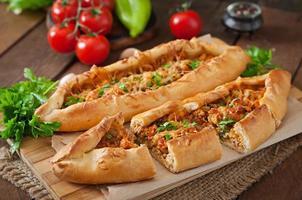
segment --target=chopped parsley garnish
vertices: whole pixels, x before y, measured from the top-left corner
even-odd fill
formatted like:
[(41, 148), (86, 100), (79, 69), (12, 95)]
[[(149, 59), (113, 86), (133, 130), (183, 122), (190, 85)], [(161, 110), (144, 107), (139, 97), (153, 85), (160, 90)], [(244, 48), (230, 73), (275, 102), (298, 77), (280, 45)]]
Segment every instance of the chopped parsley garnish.
[(71, 106), (71, 105), (79, 103), (84, 102), (84, 99), (80, 97), (68, 96), (66, 102), (64, 104), (65, 107)]
[(223, 133), (225, 133), (229, 131), (232, 126), (237, 122), (232, 119), (223, 119), (225, 120), (221, 120), (218, 124), (219, 130)]
[(156, 130), (157, 132), (161, 132), (166, 130), (168, 131), (172, 130), (176, 130), (177, 128), (176, 124), (172, 122), (164, 122), (164, 123), (159, 125), (159, 126)]
[(246, 70), (240, 75), (243, 77), (248, 77), (265, 74), (266, 73), (273, 69), (281, 68), (280, 66), (272, 64), (271, 62), (272, 58), (272, 50), (270, 49), (266, 49), (255, 47), (254, 46), (247, 49), (246, 52), (251, 58), (251, 62), (248, 64)]
[(164, 136), (165, 140), (168, 141), (172, 139), (172, 137), (170, 133), (166, 133)]
[(129, 92), (125, 84), (121, 82), (118, 84), (118, 87), (125, 92)]
[(166, 69), (169, 69), (171, 66), (171, 64), (169, 63), (167, 63), (162, 66)]
[(188, 64), (191, 69), (193, 70), (199, 67), (200, 63), (200, 61), (198, 60), (194, 60), (192, 61)]
[(104, 95), (105, 91), (106, 90), (110, 88), (112, 86), (108, 83), (106, 84), (104, 84), (99, 91), (99, 97), (102, 97)]
[(152, 80), (154, 81), (157, 86), (161, 86), (162, 84), (162, 77), (159, 73), (155, 72), (154, 74), (153, 72)]
[(147, 87), (150, 88), (153, 86), (152, 82), (150, 81), (148, 82), (147, 83)]
[(3, 118), (0, 122), (5, 127), (0, 133), (0, 138), (5, 139), (13, 139), (13, 143), (11, 148), (13, 152), (19, 148), (23, 138), (26, 136), (31, 136), (36, 138), (40, 136), (51, 136), (59, 127), (61, 123), (55, 122), (44, 122), (40, 121), (38, 116), (34, 115), (35, 110), (42, 104), (46, 101), (50, 94), (55, 90), (57, 83), (43, 77), (36, 77), (31, 69), (25, 68), (24, 71), (24, 76), (26, 80), (17, 83), (9, 87), (0, 88), (0, 111), (3, 115)]
[(197, 125), (197, 123), (195, 122), (190, 123), (188, 120), (183, 120), (182, 123), (185, 128), (189, 128), (193, 127)]

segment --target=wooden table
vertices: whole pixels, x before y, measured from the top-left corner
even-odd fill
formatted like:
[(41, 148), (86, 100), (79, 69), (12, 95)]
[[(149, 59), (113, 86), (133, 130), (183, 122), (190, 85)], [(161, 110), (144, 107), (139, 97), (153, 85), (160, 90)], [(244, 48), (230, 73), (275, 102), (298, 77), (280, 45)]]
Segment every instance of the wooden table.
[[(231, 1), (195, 1), (192, 7), (196, 10), (203, 16), (204, 22), (204, 28), (203, 33), (210, 33), (215, 36), (219, 37), (231, 44), (236, 44), (246, 48), (249, 45), (255, 45), (268, 48), (274, 48), (274, 63), (281, 65), (292, 73), (293, 77), (293, 84), (302, 90), (302, 2), (298, 0), (285, 1), (277, 0), (266, 0), (257, 2), (263, 7), (264, 20), (264, 24), (263, 28), (252, 36), (229, 32), (221, 25), (220, 20), (226, 6)], [(7, 12), (4, 5), (0, 3), (0, 86), (6, 86), (23, 79), (23, 68), (28, 66), (34, 69), (37, 74), (57, 79), (70, 72), (79, 73), (88, 70), (90, 66), (85, 66), (78, 62), (73, 55), (63, 55), (52, 52), (47, 43), (46, 37), (47, 29), (45, 23), (45, 12), (39, 12), (33, 13), (27, 12), (19, 16)], [(265, 176), (237, 198), (241, 200), (254, 199), (302, 199), (302, 149), (301, 147), (271, 173)], [(158, 21), (158, 32), (156, 38), (135, 47), (143, 50), (152, 47), (157, 44), (173, 39), (169, 32), (167, 24), (168, 16), (168, 9), (171, 7), (172, 1), (166, 1), (154, 0), (153, 5)], [(4, 180), (0, 178), (0, 199), (29, 199), (28, 195)], [(112, 51), (109, 58), (105, 64), (111, 63), (119, 58), (120, 50)], [(0, 147), (6, 145), (4, 141), (0, 141)]]

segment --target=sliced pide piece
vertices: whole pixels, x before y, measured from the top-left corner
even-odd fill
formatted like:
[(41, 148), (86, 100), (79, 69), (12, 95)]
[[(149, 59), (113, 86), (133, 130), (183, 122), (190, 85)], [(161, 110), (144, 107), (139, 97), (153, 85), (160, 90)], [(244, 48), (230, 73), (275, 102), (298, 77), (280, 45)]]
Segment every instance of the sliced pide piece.
[(249, 152), (255, 149), (272, 135), (281, 123), (281, 121), (285, 115), (287, 110), (287, 100), (290, 89), (291, 74), (284, 70), (273, 70), (264, 75), (248, 78), (239, 78), (234, 81), (218, 87), (214, 90), (207, 93), (201, 93), (191, 98), (184, 100), (184, 105), (189, 111), (191, 108), (193, 114), (200, 111), (204, 112), (204, 118), (216, 128), (223, 143), (241, 153)]
[[(211, 126), (202, 126), (196, 122), (187, 120), (184, 115), (186, 111), (183, 108), (181, 102), (168, 102), (162, 106), (135, 116), (131, 121), (131, 128), (136, 133), (139, 143), (146, 143), (151, 152), (152, 156), (160, 162), (172, 172), (176, 173), (218, 160), (222, 154), (222, 150), (216, 130)], [(177, 114), (173, 116), (169, 114)]]
[(162, 126), (159, 122), (165, 123), (166, 127), (171, 122), (179, 128), (179, 124), (186, 122), (197, 127), (214, 127), (223, 143), (239, 152), (243, 153), (251, 151), (255, 149), (272, 135), (280, 124), (282, 119), (286, 113), (287, 107), (287, 98), (289, 93), (291, 76), (289, 72), (282, 70), (274, 70), (265, 75), (248, 78), (241, 78), (218, 87), (213, 90), (206, 93), (200, 93), (190, 98), (180, 101), (169, 102), (159, 107), (140, 114), (132, 118), (131, 123), (132, 130), (143, 140), (148, 141), (149, 136), (151, 141), (158, 137), (157, 135)]
[(133, 182), (152, 178), (155, 174), (155, 167), (147, 147), (144, 145), (139, 146), (134, 143), (134, 135), (122, 126), (124, 121), (121, 113), (118, 114), (111, 117), (105, 117), (99, 124), (82, 134), (71, 143), (62, 148), (52, 159), (51, 161), (54, 174), (64, 180), (77, 183), (92, 184), (114, 183)]
[(207, 36), (199, 38), (194, 38), (190, 40), (176, 40), (155, 47), (149, 50), (137, 53), (133, 56), (102, 68), (92, 67), (91, 70), (82, 74), (72, 76), (64, 80), (64, 84), (60, 84), (55, 92), (46, 103), (36, 110), (36, 114), (44, 121), (57, 121), (61, 123), (60, 131), (74, 131), (85, 130), (95, 125), (107, 115), (113, 115), (121, 111), (124, 116), (126, 121), (130, 120), (132, 116), (158, 106), (170, 100), (181, 100), (197, 94), (199, 92), (204, 92), (212, 89), (219, 85), (237, 78), (244, 69), (249, 61), (249, 58), (240, 47), (234, 46), (230, 46), (218, 39)]

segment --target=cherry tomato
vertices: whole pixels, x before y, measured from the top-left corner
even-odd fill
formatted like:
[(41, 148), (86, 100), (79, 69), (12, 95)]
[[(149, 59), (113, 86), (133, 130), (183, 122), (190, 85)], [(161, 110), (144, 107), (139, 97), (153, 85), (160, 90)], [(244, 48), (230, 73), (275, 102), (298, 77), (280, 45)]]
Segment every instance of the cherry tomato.
[(61, 23), (66, 18), (70, 18), (75, 17), (77, 13), (77, 9), (78, 5), (77, 0), (59, 0), (54, 3), (51, 9), (51, 14), (52, 20), (56, 23)]
[(57, 24), (52, 27), (49, 29), (47, 39), (48, 37), (48, 42), (52, 49), (60, 53), (68, 53), (74, 51), (76, 44), (77, 44), (76, 35), (74, 32), (75, 26), (73, 23), (69, 23), (69, 24), (65, 26), (65, 27), (60, 24)]
[(86, 33), (90, 33), (91, 32), (104, 35), (110, 32), (112, 27), (112, 20), (113, 22), (112, 16), (109, 10), (105, 8), (99, 8), (90, 8), (86, 10), (85, 10), (81, 13), (79, 21), (81, 25), (81, 30)]
[(78, 40), (78, 42), (76, 46), (76, 54), (79, 60), (83, 63), (88, 65), (97, 64), (101, 64), (108, 57), (110, 50), (110, 45), (108, 40), (102, 35), (94, 36), (82, 35)]
[(115, 3), (114, 0), (101, 0), (101, 5), (107, 8), (108, 8), (111, 12), (114, 8)]
[(114, 0), (82, 0), (82, 7), (89, 7), (93, 6), (96, 7), (102, 5), (102, 6), (107, 8), (111, 11), (113, 10), (114, 6)]
[(81, 2), (82, 7), (91, 7), (92, 5), (95, 6), (99, 6), (100, 4), (100, 0), (82, 0), (82, 4)]
[(203, 23), (201, 18), (198, 13), (192, 10), (188, 10), (184, 11), (178, 12), (172, 15), (169, 22), (170, 29), (173, 35), (177, 38), (185, 39), (189, 39), (200, 34), (202, 30)]

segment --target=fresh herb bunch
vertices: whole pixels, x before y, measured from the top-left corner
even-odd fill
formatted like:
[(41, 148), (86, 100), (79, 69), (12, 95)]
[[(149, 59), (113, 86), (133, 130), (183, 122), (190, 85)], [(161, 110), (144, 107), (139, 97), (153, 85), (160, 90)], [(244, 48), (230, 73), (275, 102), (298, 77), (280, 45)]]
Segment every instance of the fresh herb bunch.
[(19, 149), (22, 139), (26, 136), (32, 136), (36, 138), (40, 136), (50, 136), (54, 134), (52, 133), (60, 127), (60, 123), (56, 122), (41, 122), (38, 117), (34, 113), (35, 109), (45, 102), (50, 94), (53, 92), (56, 87), (57, 83), (43, 77), (36, 77), (31, 70), (25, 67), (24, 72), (24, 76), (27, 80), (19, 82), (15, 84), (10, 87), (4, 88), (0, 88), (0, 111), (3, 115), (3, 118), (1, 122), (4, 126), (4, 128), (0, 133), (0, 138), (5, 139), (13, 139), (13, 143), (12, 148), (13, 151)]
[(248, 64), (247, 69), (240, 75), (243, 77), (248, 77), (265, 74), (266, 73), (273, 69), (276, 69), (281, 67), (271, 63), (272, 57), (272, 51), (271, 49), (267, 49), (259, 48), (254, 46), (247, 49), (246, 52), (251, 58), (251, 62)]
[(53, 0), (0, 0), (0, 3), (8, 3), (8, 9), (12, 11), (16, 14), (20, 14), (23, 10), (35, 10), (48, 7), (49, 6), (53, 3)]

